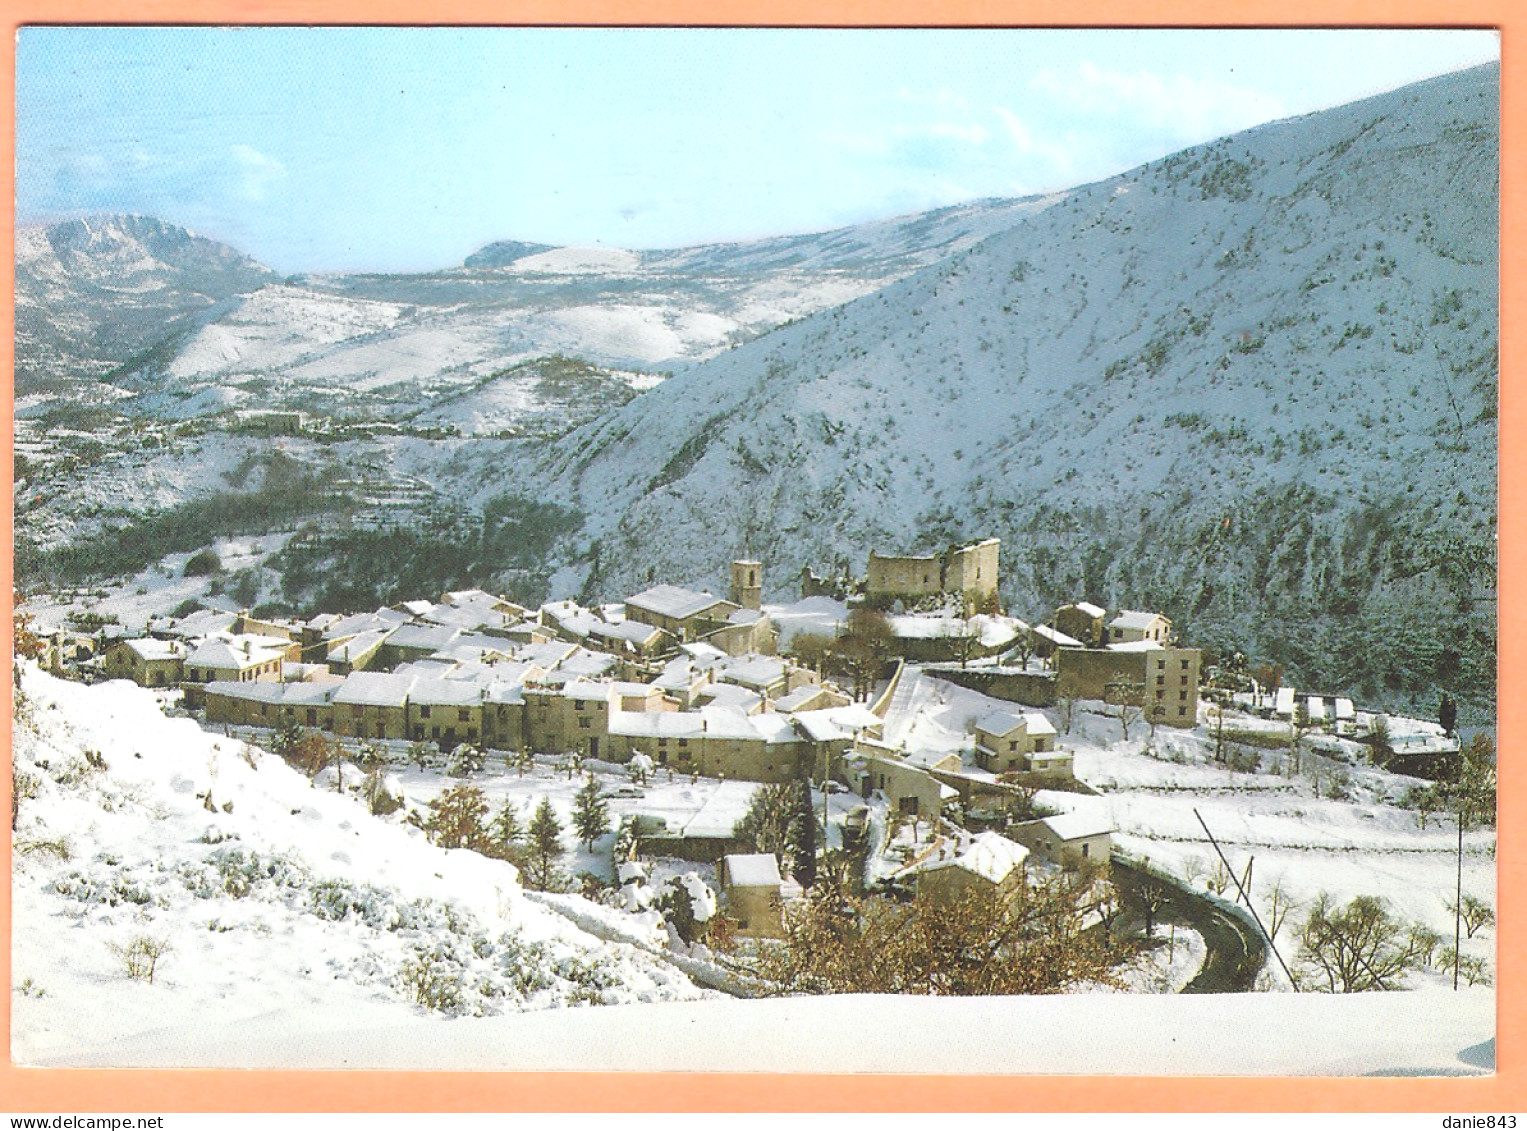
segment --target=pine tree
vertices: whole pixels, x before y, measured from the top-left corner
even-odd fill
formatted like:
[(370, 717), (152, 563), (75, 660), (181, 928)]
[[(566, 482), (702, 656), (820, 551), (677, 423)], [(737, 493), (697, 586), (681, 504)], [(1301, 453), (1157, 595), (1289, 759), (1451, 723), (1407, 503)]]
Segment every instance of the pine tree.
[(485, 851), (495, 858), (517, 862), (524, 845), (525, 831), (520, 822), (519, 815), (513, 803), (506, 798), (501, 808), (489, 824), (485, 839)]
[(562, 828), (548, 798), (544, 798), (536, 810), (529, 825), (529, 847), (525, 867), (526, 883), (535, 890), (548, 890), (555, 885), (557, 871), (556, 864), (562, 852), (560, 837)]
[(430, 815), (423, 825), (432, 842), (446, 848), (480, 848), (483, 838), (483, 823), (489, 812), (485, 796), (477, 787), (463, 784), (446, 791), (429, 803)]
[(591, 773), (576, 796), (573, 818), (574, 826), (587, 851), (592, 851), (593, 841), (610, 830), (610, 822), (607, 802), (600, 796), (600, 786)]
[(789, 851), (792, 861), (791, 870), (797, 881), (804, 887), (810, 888), (815, 882), (817, 871), (817, 826), (812, 804), (812, 794), (809, 780), (802, 778), (797, 785), (794, 815), (790, 826), (789, 841)]

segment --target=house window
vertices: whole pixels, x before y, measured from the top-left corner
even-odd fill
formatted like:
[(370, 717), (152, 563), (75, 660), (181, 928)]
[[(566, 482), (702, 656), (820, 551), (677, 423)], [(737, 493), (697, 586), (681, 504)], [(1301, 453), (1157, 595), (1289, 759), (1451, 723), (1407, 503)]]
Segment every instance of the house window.
[(317, 713), (316, 709), (309, 709), (306, 713), (307, 724), (314, 727), (317, 723)]
[(586, 717), (580, 717), (578, 720), (578, 726), (582, 729), (589, 729), (591, 726), (591, 720)]
[(351, 704), (351, 711), (352, 717), (360, 717), (363, 713), (364, 707), (359, 704)]
[(661, 748), (667, 746), (668, 740), (666, 737), (660, 737), (658, 740), (658, 746)]
[(1179, 692), (1179, 701), (1185, 701), (1187, 697), (1187, 693), (1185, 689), (1180, 691)]
[(688, 745), (688, 739), (684, 738), (680, 738), (678, 741), (678, 746), (681, 748), (686, 748)]
[(1158, 686), (1164, 685), (1164, 674), (1157, 674), (1157, 682)]
[(421, 718), (429, 718), (431, 713), (430, 707), (426, 705), (421, 705), (419, 708), (419, 714)]
[(1081, 856), (1084, 858), (1088, 858), (1090, 854), (1090, 845), (1084, 842), (1081, 847)]
[(1158, 688), (1155, 693), (1157, 701), (1164, 700), (1164, 689)]
[(1189, 666), (1189, 660), (1185, 658), (1181, 659), (1180, 663), (1182, 670), (1186, 671)]
[(459, 720), (464, 722), (469, 721), (470, 715), (469, 709), (459, 709)]

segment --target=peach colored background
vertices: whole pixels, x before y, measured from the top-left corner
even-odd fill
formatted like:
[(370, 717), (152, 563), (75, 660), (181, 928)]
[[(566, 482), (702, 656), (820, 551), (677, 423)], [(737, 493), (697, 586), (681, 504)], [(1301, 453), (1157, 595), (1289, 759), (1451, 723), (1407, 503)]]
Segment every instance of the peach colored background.
[[(27, 23), (416, 23), (467, 24), (689, 24), (1037, 26), (1215, 25), (1292, 26), (1470, 26), (1502, 29), (1502, 260), (1501, 265), (1499, 739), (1500, 760), (1498, 1073), (1492, 1078), (1366, 1079), (1031, 1077), (970, 1079), (949, 1077), (661, 1075), (40, 1070), (0, 1065), (0, 1111), (24, 1112), (370, 1111), (783, 1110), (852, 1111), (1426, 1111), (1481, 1114), (1527, 1111), (1527, 995), (1523, 991), (1523, 917), (1527, 904), (1521, 740), (1527, 640), (1522, 606), (1524, 514), (1516, 487), (1527, 473), (1521, 449), (1527, 404), (1509, 376), (1521, 371), (1527, 337), (1515, 325), (1527, 279), (1523, 258), (1522, 67), (1516, 36), (1527, 27), (1523, 6), (1502, 0), (1244, 0), (1232, 6), (1197, 0), (1117, 0), (997, 2), (985, 0), (653, 0), (623, 4), (606, 0), (438, 0), (426, 8), (416, 0), (296, 0), (262, 3), (231, 0), (44, 0), (5, 4), (8, 30), (0, 79), (6, 138), (0, 185), (8, 220), (0, 231), (0, 262), (13, 262), (14, 31)], [(12, 275), (4, 272), (0, 335), (6, 403), (10, 404), (13, 338)], [(11, 428), (5, 427), (0, 472), (9, 498)], [(6, 992), (0, 1010), (9, 1050), (9, 946), (5, 946)], [(0, 938), (10, 938), (9, 885), (0, 899)], [(9, 837), (0, 844), (0, 866), (9, 877)], [(6, 548), (12, 544), (9, 509), (0, 516)]]

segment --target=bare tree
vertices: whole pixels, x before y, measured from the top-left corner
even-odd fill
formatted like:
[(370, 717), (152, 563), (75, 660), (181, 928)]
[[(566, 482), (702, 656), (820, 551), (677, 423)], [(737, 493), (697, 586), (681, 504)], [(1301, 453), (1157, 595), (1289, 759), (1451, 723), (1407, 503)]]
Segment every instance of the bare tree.
[(1281, 874), (1275, 881), (1269, 893), (1268, 931), (1271, 940), (1275, 941), (1281, 927), (1289, 914), (1299, 905), (1285, 888)]
[(1079, 697), (1076, 677), (1071, 673), (1061, 673), (1056, 679), (1057, 705), (1060, 711), (1064, 734), (1070, 735), (1072, 729), (1076, 699)]
[(1214, 758), (1216, 762), (1222, 763), (1226, 761), (1224, 730), (1225, 703), (1221, 701), (1214, 706), (1215, 724), (1215, 743)]
[(1370, 896), (1357, 896), (1344, 907), (1335, 907), (1328, 894), (1320, 894), (1300, 933), (1300, 982), (1308, 988), (1334, 993), (1398, 989), (1406, 972), (1425, 966), (1438, 942), (1436, 935), (1416, 924), (1407, 924), (1390, 914), (1383, 900)]
[(1129, 728), (1142, 717), (1144, 697), (1144, 687), (1140, 683), (1117, 681), (1105, 685), (1105, 701), (1114, 707), (1126, 742), (1129, 737)]
[(1142, 873), (1141, 879), (1135, 890), (1136, 901), (1145, 919), (1144, 934), (1148, 937), (1152, 936), (1159, 915), (1172, 900), (1172, 889), (1166, 882), (1148, 873)]
[(981, 890), (948, 902), (920, 895), (911, 903), (855, 896), (831, 874), (824, 874), (805, 899), (785, 908), (783, 943), (759, 955), (759, 972), (785, 993), (905, 993), (951, 995), (1052, 993), (1081, 984), (1116, 984), (1113, 968), (1119, 958), (1106, 939), (1086, 928), (1093, 899), (1091, 883), (1063, 875), (1020, 886), (1009, 894)]

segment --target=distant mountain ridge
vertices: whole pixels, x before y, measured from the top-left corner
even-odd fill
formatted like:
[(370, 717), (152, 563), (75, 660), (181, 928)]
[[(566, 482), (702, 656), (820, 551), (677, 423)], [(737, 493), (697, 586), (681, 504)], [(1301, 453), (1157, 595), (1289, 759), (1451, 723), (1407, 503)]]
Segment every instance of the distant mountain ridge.
[(576, 358), (600, 367), (662, 373), (694, 363), (789, 320), (870, 291), (976, 241), (1045, 203), (1037, 200), (980, 202), (823, 233), (655, 251), (565, 247), (509, 239), (487, 245), (455, 268), (418, 274), (314, 273), (284, 279), (235, 250), (148, 217), (93, 217), (30, 230), (18, 243), (17, 294), (25, 315), (17, 340), (21, 392), (57, 390), (82, 377), (110, 383), (73, 391), (116, 403), (118, 409), (175, 417), (245, 403), (237, 388), (258, 388), (259, 403), (333, 412), (362, 393), (375, 416), (409, 418), (437, 396), (450, 397), (524, 362), (555, 355)]
[(192, 319), (227, 299), (259, 289), (277, 277), (275, 272), (229, 246), (150, 216), (115, 215), (69, 220), (46, 226), (26, 226), (16, 229), (16, 391), (22, 394), (44, 387), (70, 387), (78, 378), (97, 378), (134, 361), (137, 355), (187, 327)]

